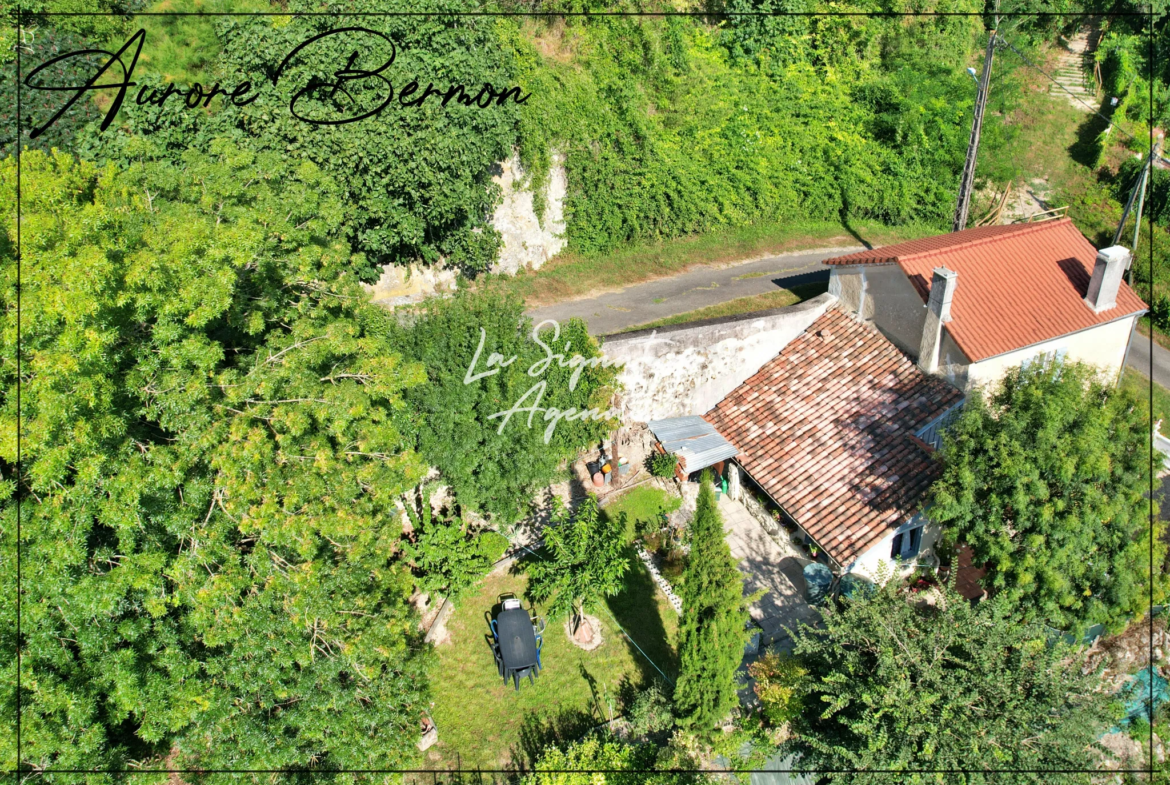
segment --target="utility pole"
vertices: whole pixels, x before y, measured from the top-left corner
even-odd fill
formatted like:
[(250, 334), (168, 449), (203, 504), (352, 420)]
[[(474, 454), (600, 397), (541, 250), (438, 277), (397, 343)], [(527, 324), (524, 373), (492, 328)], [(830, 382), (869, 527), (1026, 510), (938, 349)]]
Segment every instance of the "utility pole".
[(1159, 137), (1141, 170), (1137, 180), (1124, 209), (1122, 217), (1114, 236), (1113, 245), (1117, 245), (1120, 241), (1123, 230), (1131, 209), (1136, 198), (1138, 204), (1130, 259), (1127, 271), (1127, 283), (1132, 284), (1132, 268), (1140, 235), (1140, 227), (1146, 189), (1151, 173), (1153, 162), (1159, 158), (1163, 138)]
[(959, 194), (951, 231), (956, 232), (965, 229), (967, 224), (971, 192), (973, 188), (977, 156), (982, 124), (987, 100), (994, 52), (998, 42), (997, 36), (1001, 23), (999, 11), (999, 0), (995, 0), (994, 14), (995, 20), (988, 43), (977, 93), (973, 123), (965, 163), (960, 182)]

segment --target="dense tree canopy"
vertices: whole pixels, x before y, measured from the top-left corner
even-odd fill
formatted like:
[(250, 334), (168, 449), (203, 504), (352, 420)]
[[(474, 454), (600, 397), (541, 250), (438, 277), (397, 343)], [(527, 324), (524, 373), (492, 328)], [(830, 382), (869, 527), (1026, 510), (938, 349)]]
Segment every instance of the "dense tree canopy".
[(930, 517), (943, 524), (946, 538), (971, 546), (975, 564), (989, 563), (984, 586), (1036, 618), (1063, 630), (1101, 622), (1113, 630), (1145, 612), (1150, 604), (1150, 536), (1154, 534), (1154, 601), (1165, 595), (1163, 524), (1151, 520), (1150, 427), (1147, 409), (1126, 392), (1095, 378), (1090, 367), (1048, 359), (1009, 371), (998, 390), (973, 394), (943, 440), (943, 474), (933, 487)]
[(614, 424), (608, 416), (617, 371), (608, 366), (582, 321), (574, 319), (563, 325), (545, 323), (537, 334), (518, 297), (489, 292), (461, 292), (452, 298), (428, 300), (412, 317), (403, 316), (393, 341), (409, 359), (420, 362), (426, 369), (427, 383), (406, 391), (419, 453), (441, 471), (465, 508), (492, 513), (509, 524), (526, 512), (532, 491), (556, 477), (560, 463), (603, 438)]
[(528, 591), (534, 602), (547, 602), (550, 614), (556, 616), (572, 614), (574, 629), (580, 623), (587, 607), (621, 591), (623, 584), (622, 578), (631, 565), (626, 550), (625, 533), (627, 522), (625, 512), (613, 517), (601, 514), (596, 497), (589, 495), (571, 512), (561, 505), (559, 498), (554, 499), (555, 509), (549, 526), (543, 531), (548, 558), (538, 558), (528, 564), (530, 582)]
[(716, 506), (710, 478), (704, 475), (689, 533), (690, 552), (681, 590), (682, 607), (679, 634), (679, 677), (674, 696), (679, 724), (702, 734), (708, 733), (738, 705), (737, 674), (750, 633), (746, 629), (749, 620), (742, 579), (724, 536), (723, 522)]
[[(1095, 691), (1099, 681), (1092, 675), (1084, 676), (1064, 645), (1049, 647), (1043, 626), (1020, 624), (1010, 604), (998, 599), (972, 606), (949, 588), (935, 607), (915, 608), (891, 581), (879, 592), (847, 601), (843, 607), (824, 612), (824, 629), (800, 628), (795, 651), (809, 671), (804, 713), (796, 720), (794, 746), (801, 751), (801, 768), (857, 771), (934, 769), (965, 771), (971, 783), (1049, 782), (1050, 775), (1034, 772), (1027, 774), (979, 774), (985, 770), (1088, 769), (1098, 764), (1091, 747), (1113, 721), (1108, 695)], [(834, 782), (886, 783), (891, 774), (830, 774)], [(902, 774), (899, 780), (910, 783), (947, 782), (948, 774)]]
[[(423, 380), (419, 367), (402, 362), (386, 341), (385, 312), (369, 304), (349, 270), (355, 260), (338, 234), (342, 210), (336, 186), (311, 163), (289, 168), (279, 160), (216, 144), (213, 156), (189, 155), (180, 166), (162, 163), (101, 170), (63, 156), (27, 152), (23, 159), (21, 429), (24, 473), (16, 477), (14, 166), (9, 158), (0, 174), (5, 214), (3, 316), (4, 575), (11, 581), (15, 498), (22, 500), (24, 765), (115, 768), (178, 746), (181, 764), (213, 768), (362, 767), (406, 761), (417, 735), (418, 712), (426, 695), (425, 658), (406, 599), (413, 581), (394, 556), (402, 529), (393, 497), (418, 479), (423, 468), (396, 428), (404, 389)], [(13, 607), (3, 603), (4, 716), (12, 722), (14, 704)], [(4, 766), (16, 765), (9, 746)]]

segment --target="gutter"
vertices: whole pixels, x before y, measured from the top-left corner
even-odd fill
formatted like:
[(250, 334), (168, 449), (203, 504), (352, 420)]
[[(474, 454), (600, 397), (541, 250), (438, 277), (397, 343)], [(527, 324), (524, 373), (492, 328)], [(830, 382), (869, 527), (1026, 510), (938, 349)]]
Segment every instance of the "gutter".
[[(1120, 370), (1119, 370), (1117, 379), (1114, 386), (1116, 388), (1120, 386), (1122, 376), (1127, 365), (1130, 352), (1138, 323), (1142, 315), (1139, 314), (1133, 321), (1129, 338), (1127, 342), (1126, 348)], [(1151, 334), (1150, 339), (1153, 344), (1152, 325), (1151, 326)], [(1153, 352), (1151, 350), (1151, 362)], [(1152, 377), (1152, 368), (1151, 370), (1151, 379)]]

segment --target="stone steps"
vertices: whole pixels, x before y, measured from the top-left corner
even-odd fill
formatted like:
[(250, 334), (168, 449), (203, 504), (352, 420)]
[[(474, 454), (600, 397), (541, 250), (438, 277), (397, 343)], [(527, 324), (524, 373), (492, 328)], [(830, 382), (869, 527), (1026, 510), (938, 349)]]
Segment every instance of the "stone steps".
[(1096, 87), (1092, 75), (1092, 67), (1090, 37), (1094, 31), (1087, 26), (1080, 29), (1074, 37), (1067, 42), (1067, 48), (1059, 56), (1056, 70), (1051, 73), (1056, 83), (1049, 86), (1049, 95), (1061, 97), (1073, 107), (1086, 112), (1092, 111), (1097, 102)]

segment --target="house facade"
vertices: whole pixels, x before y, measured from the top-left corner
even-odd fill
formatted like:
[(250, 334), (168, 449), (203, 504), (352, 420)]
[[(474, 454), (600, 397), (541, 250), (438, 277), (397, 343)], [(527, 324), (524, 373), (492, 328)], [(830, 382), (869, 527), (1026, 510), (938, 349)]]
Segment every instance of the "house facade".
[(931, 457), (941, 424), (962, 404), (963, 394), (944, 380), (924, 373), (886, 337), (842, 308), (833, 306), (754, 374), (703, 416), (736, 449), (735, 466), (744, 473), (743, 482), (769, 497), (809, 543), (817, 545), (833, 571), (879, 578), (884, 564), (888, 575), (904, 574), (921, 562), (929, 562), (939, 531), (921, 512), (928, 491), (940, 468)]
[(1125, 362), (1134, 329), (1146, 306), (1122, 278), (1130, 258), (1127, 250), (1117, 246), (1097, 251), (1067, 218), (1028, 224), (982, 227), (828, 259), (825, 263), (831, 267), (830, 291), (852, 315), (873, 326), (913, 359), (924, 372), (941, 376), (965, 391), (997, 382), (1007, 370), (1046, 354), (1095, 365), (1103, 375), (1116, 380)]

